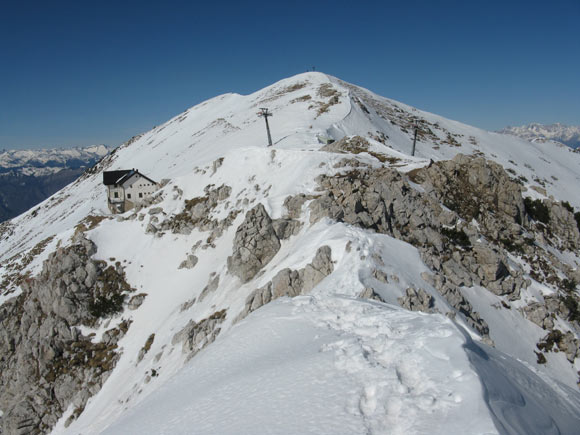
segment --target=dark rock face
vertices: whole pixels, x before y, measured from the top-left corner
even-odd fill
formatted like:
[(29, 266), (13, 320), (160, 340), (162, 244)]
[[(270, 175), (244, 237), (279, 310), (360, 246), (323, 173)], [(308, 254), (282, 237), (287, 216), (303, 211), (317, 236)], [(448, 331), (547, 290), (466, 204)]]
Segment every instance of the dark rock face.
[(0, 408), (5, 412), (1, 419), (2, 432), (8, 434), (47, 433), (71, 402), (77, 407), (76, 416), (80, 413), (89, 397), (97, 392), (118, 360), (117, 342), (125, 333), (130, 325), (126, 322), (104, 333), (102, 342), (94, 343), (80, 332), (79, 325), (94, 326), (101, 317), (106, 317), (122, 309), (125, 296), (131, 289), (125, 282), (122, 271), (89, 258), (97, 250), (94, 244), (80, 235), (73, 246), (58, 249), (48, 257), (39, 276), (24, 282), (22, 294), (0, 306)]
[(277, 235), (271, 219), (262, 204), (260, 204), (248, 211), (244, 220), (238, 228), (235, 236), (232, 256), (228, 257), (227, 263), (228, 271), (239, 278), (244, 283), (250, 280), (273, 258), (280, 248), (280, 241)]

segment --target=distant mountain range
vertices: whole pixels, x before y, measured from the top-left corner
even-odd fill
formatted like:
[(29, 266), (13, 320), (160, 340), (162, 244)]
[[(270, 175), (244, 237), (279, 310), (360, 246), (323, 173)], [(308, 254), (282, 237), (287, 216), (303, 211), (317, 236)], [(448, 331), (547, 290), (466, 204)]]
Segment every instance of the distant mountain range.
[(0, 151), (0, 222), (13, 218), (42, 201), (73, 181), (87, 168), (92, 166), (111, 150), (105, 145), (95, 145), (83, 148), (79, 147), (67, 149), (11, 150)]
[(514, 135), (533, 142), (543, 142), (550, 140), (562, 143), (572, 148), (576, 148), (580, 147), (580, 126), (569, 126), (558, 123), (547, 125), (536, 123), (532, 123), (527, 125), (515, 127), (509, 126), (499, 131), (498, 133)]

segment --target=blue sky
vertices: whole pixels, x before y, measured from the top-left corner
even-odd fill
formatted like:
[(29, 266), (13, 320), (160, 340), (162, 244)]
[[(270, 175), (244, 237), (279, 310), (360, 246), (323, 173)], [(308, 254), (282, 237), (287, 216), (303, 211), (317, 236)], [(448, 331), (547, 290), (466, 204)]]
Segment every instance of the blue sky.
[(250, 1), (154, 1), (4, 1), (0, 15), (0, 149), (86, 145), (98, 143), (116, 145), (173, 117), (185, 109), (224, 92), (250, 93), (285, 77), (306, 71), (312, 67), (385, 96), (441, 115), (490, 130), (532, 122), (580, 125), (580, 1), (397, 1)]

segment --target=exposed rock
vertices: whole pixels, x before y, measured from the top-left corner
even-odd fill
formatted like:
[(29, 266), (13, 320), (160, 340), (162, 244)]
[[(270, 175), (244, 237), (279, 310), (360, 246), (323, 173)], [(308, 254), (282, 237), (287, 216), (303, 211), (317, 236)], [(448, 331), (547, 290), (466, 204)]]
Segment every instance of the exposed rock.
[(128, 308), (131, 310), (135, 310), (139, 308), (142, 304), (144, 302), (145, 298), (148, 295), (145, 293), (141, 293), (131, 297), (128, 303)]
[(571, 331), (564, 333), (558, 329), (554, 329), (545, 336), (537, 345), (538, 349), (545, 352), (556, 351), (560, 351), (565, 353), (567, 358), (570, 363), (574, 363), (575, 358), (580, 355), (580, 351), (579, 342)]
[(273, 228), (277, 236), (280, 240), (284, 240), (298, 233), (302, 225), (299, 221), (292, 219), (276, 219), (272, 221)]
[(211, 175), (214, 175), (217, 171), (222, 165), (224, 160), (224, 157), (221, 157), (212, 162), (212, 166)]
[(329, 246), (323, 246), (318, 249), (312, 262), (306, 265), (304, 269), (300, 270), (300, 275), (303, 287), (302, 292), (306, 293), (313, 289), (317, 285), (327, 276), (333, 271), (334, 267), (331, 256), (331, 250)]
[(23, 282), (21, 295), (6, 302), (0, 308), (0, 407), (4, 412), (2, 419), (2, 433), (47, 433), (71, 403), (77, 408), (82, 408), (91, 395), (97, 392), (118, 360), (117, 342), (124, 334), (130, 325), (126, 322), (104, 333), (102, 342), (96, 343), (81, 334), (80, 325), (95, 326), (101, 317), (107, 317), (122, 310), (125, 297), (133, 289), (125, 282), (121, 267), (107, 266), (105, 262), (95, 261), (89, 257), (97, 251), (95, 245), (83, 237), (82, 232), (75, 236), (73, 246), (58, 249), (49, 255), (38, 277)]
[(209, 280), (207, 285), (206, 285), (202, 291), (199, 296), (199, 302), (201, 302), (206, 298), (209, 293), (213, 292), (218, 288), (220, 279), (219, 275), (216, 276), (215, 272), (211, 274), (210, 275)]
[[(333, 176), (322, 175), (317, 179), (322, 193), (310, 203), (310, 221), (314, 222), (324, 217), (390, 235), (417, 247), (425, 264), (435, 272), (438, 280), (435, 286), (451, 305), (461, 313), (472, 327), (484, 336), (488, 335), (488, 327), (459, 291), (460, 286), (481, 286), (498, 295), (506, 295), (512, 300), (519, 298), (520, 290), (530, 284), (523, 277), (523, 271), (519, 265), (510, 262), (501, 247), (509, 237), (521, 237), (525, 213), (520, 185), (511, 181), (501, 166), (483, 159), (458, 155), (453, 161), (433, 163), (428, 167), (413, 171), (409, 175), (415, 182), (422, 183), (423, 191), (411, 187), (405, 176), (390, 168), (369, 169), (365, 168), (351, 169)], [(478, 224), (470, 223), (476, 217)]]
[(222, 310), (216, 312), (210, 316), (198, 322), (190, 320), (186, 326), (173, 337), (172, 344), (175, 345), (183, 342), (182, 347), (183, 353), (188, 354), (188, 360), (205, 347), (216, 339), (221, 329), (220, 325), (226, 319), (226, 310)]
[(406, 293), (404, 297), (398, 298), (398, 301), (401, 307), (405, 308), (411, 311), (420, 311), (429, 313), (433, 312), (434, 298), (422, 289), (417, 290), (411, 287), (406, 289)]
[(131, 321), (125, 319), (119, 326), (108, 330), (103, 333), (102, 342), (109, 346), (116, 345), (119, 340), (125, 335), (129, 328)]
[[(493, 235), (492, 239), (497, 240), (502, 237), (508, 237), (519, 231), (517, 227), (525, 221), (525, 209), (521, 192), (521, 186), (510, 178), (501, 165), (483, 158), (458, 154), (451, 160), (437, 162), (416, 171), (412, 175), (414, 181), (419, 182), (428, 194), (433, 194), (449, 208), (457, 213), (469, 223), (474, 217), (484, 228), (484, 233)], [(509, 224), (517, 224), (515, 227)]]
[(262, 287), (257, 289), (248, 296), (245, 307), (236, 320), (239, 320), (245, 317), (251, 312), (275, 299), (285, 296), (292, 297), (309, 292), (321, 281), (333, 271), (333, 264), (331, 258), (331, 249), (327, 246), (323, 246), (318, 249), (312, 262), (308, 264), (304, 268), (297, 271), (286, 268), (277, 273), (272, 280)]
[(387, 161), (393, 163), (399, 160), (398, 158), (390, 156), (370, 150), (370, 144), (366, 139), (360, 136), (355, 136), (351, 137), (345, 137), (337, 141), (328, 144), (322, 147), (320, 150), (334, 153), (355, 154), (366, 153), (376, 158), (383, 163)]
[(386, 273), (379, 269), (373, 269), (372, 274), (373, 278), (374, 278), (383, 283), (388, 283), (388, 277)]
[(163, 208), (161, 207), (154, 207), (150, 209), (149, 209), (148, 213), (149, 215), (153, 215), (163, 213)]
[(306, 201), (311, 200), (315, 198), (315, 196), (302, 194), (298, 194), (294, 196), (288, 196), (285, 200), (283, 204), (287, 211), (286, 217), (289, 219), (297, 219), (301, 216), (303, 206)]
[(239, 278), (244, 283), (250, 280), (273, 258), (280, 248), (280, 242), (272, 224), (272, 221), (262, 204), (259, 204), (248, 211), (244, 220), (238, 228), (234, 239), (233, 252), (232, 256), (228, 257), (227, 262), (228, 271)]
[(370, 287), (366, 287), (358, 296), (359, 298), (373, 300), (381, 302), (385, 302), (383, 298), (371, 288)]
[(189, 269), (194, 268), (198, 261), (198, 257), (194, 255), (190, 254), (191, 255), (188, 255), (186, 260), (185, 260), (179, 265), (178, 269), (182, 269), (185, 268)]
[(461, 314), (462, 314), (469, 326), (476, 331), (484, 338), (489, 337), (489, 327), (483, 318), (482, 319), (478, 313), (474, 311), (471, 305), (463, 296), (458, 288), (445, 282), (441, 287), (437, 289), (442, 296), (444, 296), (451, 306), (457, 310)]
[(554, 326), (554, 322), (550, 314), (551, 311), (553, 312), (554, 310), (549, 310), (545, 305), (538, 303), (533, 303), (523, 308), (523, 311), (527, 319), (544, 329), (552, 330)]
[(558, 248), (573, 251), (578, 251), (580, 248), (580, 232), (573, 213), (559, 202), (549, 200), (543, 202), (549, 209), (550, 220), (549, 223), (549, 229), (552, 236), (553, 242)]
[(209, 185), (204, 188), (206, 195), (202, 197), (196, 197), (185, 201), (185, 206), (182, 212), (164, 221), (161, 225), (161, 230), (168, 230), (174, 233), (186, 234), (190, 234), (193, 229), (197, 229), (201, 231), (212, 231), (212, 238), (219, 237), (225, 228), (231, 225), (238, 212), (233, 212), (224, 219), (220, 221), (211, 217), (212, 210), (221, 202), (227, 199), (231, 193), (231, 187), (224, 185), (214, 188), (213, 185)]
[(149, 351), (153, 343), (155, 338), (155, 334), (154, 333), (149, 336), (144, 345), (140, 350), (138, 356), (137, 361), (138, 363), (142, 361), (144, 357)]

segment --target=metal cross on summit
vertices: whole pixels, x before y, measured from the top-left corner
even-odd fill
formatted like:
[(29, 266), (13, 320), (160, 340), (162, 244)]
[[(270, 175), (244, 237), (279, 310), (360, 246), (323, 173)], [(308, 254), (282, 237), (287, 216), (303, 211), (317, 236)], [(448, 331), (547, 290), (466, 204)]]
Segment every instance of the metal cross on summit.
[(271, 112), (269, 112), (268, 108), (260, 108), (260, 111), (258, 112), (258, 116), (263, 117), (265, 120), (268, 138), (269, 145), (267, 146), (272, 146), (272, 141), (269, 127), (268, 118), (269, 116), (273, 116)]

